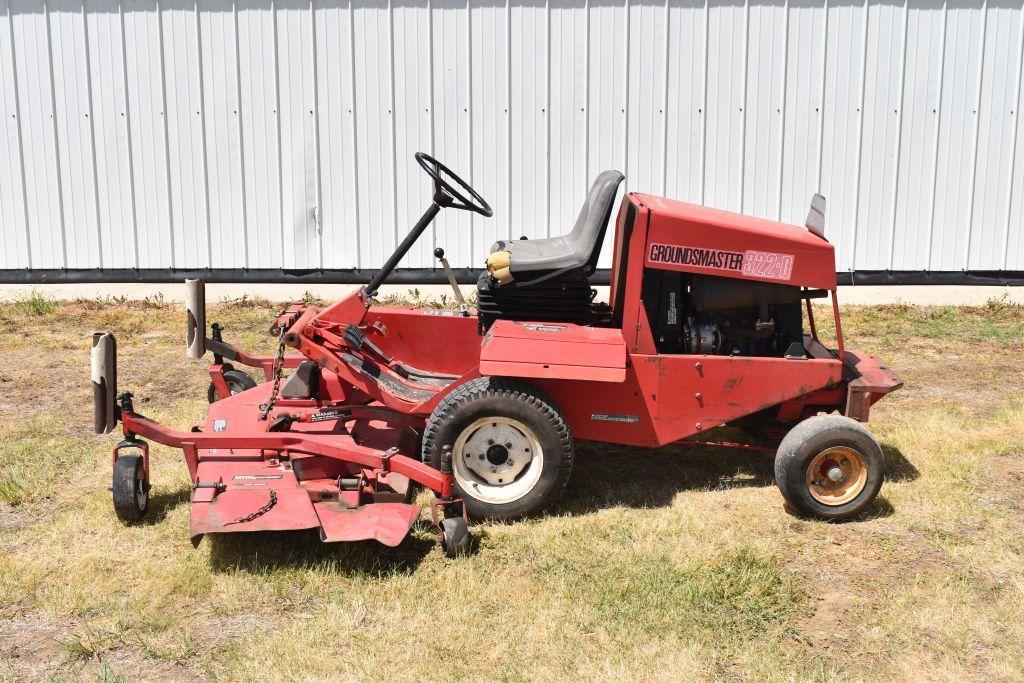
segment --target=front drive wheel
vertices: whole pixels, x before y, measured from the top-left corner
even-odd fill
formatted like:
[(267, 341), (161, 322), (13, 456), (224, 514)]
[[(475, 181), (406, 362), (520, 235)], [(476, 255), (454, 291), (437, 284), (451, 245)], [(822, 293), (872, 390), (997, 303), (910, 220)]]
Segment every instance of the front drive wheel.
[(458, 388), (441, 401), (429, 419), (423, 435), (422, 459), (440, 470), (443, 447), (450, 444), (452, 450), (452, 466), (456, 492), (464, 501), (468, 514), (474, 518), (513, 519), (542, 512), (556, 502), (568, 482), (573, 462), (573, 443), (563, 414), (545, 394), (524, 382), (503, 378), (483, 377), (471, 381)]
[(785, 499), (800, 513), (830, 521), (847, 519), (862, 513), (877, 496), (883, 482), (885, 470), (884, 456), (878, 443), (864, 426), (849, 418), (836, 415), (823, 415), (810, 418), (800, 423), (787, 434), (780, 444), (775, 458), (775, 472), (776, 482)]

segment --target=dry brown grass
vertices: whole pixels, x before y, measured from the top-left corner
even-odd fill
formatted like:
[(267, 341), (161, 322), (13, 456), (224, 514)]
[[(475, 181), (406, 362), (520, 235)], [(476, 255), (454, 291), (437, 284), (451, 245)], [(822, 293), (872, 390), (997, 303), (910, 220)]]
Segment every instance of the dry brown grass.
[[(482, 524), (479, 554), (453, 562), (443, 559), (432, 530), (422, 525), (400, 548), (322, 545), (310, 534), (282, 534), (214, 539), (193, 550), (187, 539), (188, 483), (180, 453), (157, 447), (153, 452), (154, 508), (145, 524), (127, 528), (115, 520), (108, 497), (110, 438), (89, 434), (88, 331), (108, 328), (119, 336), (122, 387), (134, 390), (146, 414), (183, 427), (204, 413), (204, 367), (183, 359), (180, 312), (162, 302), (110, 301), (52, 305), (42, 301), (0, 306), (0, 626), (0, 678), (14, 680), (50, 678), (199, 679), (563, 679), (932, 679), (1021, 680), (1024, 645), (1024, 310), (997, 302), (981, 308), (849, 307), (843, 311), (850, 344), (886, 358), (904, 377), (908, 386), (876, 407), (871, 426), (886, 448), (891, 476), (867, 518), (830, 526), (786, 513), (772, 481), (769, 457), (678, 447), (654, 451), (581, 444), (578, 470), (563, 502), (547, 517), (510, 525)], [(211, 317), (227, 324), (229, 337), (253, 349), (272, 350), (263, 332), (276, 306), (250, 299), (211, 307)]]

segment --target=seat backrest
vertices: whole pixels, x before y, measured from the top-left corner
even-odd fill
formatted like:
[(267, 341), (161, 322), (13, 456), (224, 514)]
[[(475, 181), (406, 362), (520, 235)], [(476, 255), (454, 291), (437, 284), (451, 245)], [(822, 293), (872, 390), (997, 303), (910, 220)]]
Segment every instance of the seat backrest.
[(607, 228), (613, 209), (619, 186), (624, 179), (624, 174), (614, 170), (606, 170), (595, 179), (590, 189), (569, 237), (570, 241), (581, 246), (585, 245), (589, 252), (586, 263), (588, 273), (592, 273), (596, 267)]

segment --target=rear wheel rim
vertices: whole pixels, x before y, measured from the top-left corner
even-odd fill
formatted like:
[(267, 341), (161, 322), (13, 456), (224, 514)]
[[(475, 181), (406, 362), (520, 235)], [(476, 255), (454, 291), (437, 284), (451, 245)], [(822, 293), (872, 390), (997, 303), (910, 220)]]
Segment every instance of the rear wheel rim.
[(453, 476), (465, 495), (489, 504), (507, 504), (518, 500), (533, 490), (540, 478), (543, 467), (544, 454), (538, 437), (532, 428), (515, 419), (495, 416), (480, 418), (462, 430), (455, 442), (453, 450)]
[(868, 470), (866, 459), (854, 449), (846, 446), (833, 446), (822, 451), (813, 458), (806, 471), (806, 486), (812, 498), (819, 503), (832, 507), (844, 505), (856, 499), (865, 489), (868, 476)]

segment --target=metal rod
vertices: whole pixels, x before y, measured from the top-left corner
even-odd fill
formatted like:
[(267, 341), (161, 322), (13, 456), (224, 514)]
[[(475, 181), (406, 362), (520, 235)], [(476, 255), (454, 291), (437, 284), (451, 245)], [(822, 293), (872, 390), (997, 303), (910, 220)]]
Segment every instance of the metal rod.
[(838, 300), (837, 299), (837, 290), (831, 290), (831, 294), (835, 323), (837, 343), (840, 361), (845, 363), (845, 353), (844, 342), (841, 324)]
[(810, 332), (812, 337), (816, 342), (818, 339), (810, 296), (805, 299)]
[(433, 202), (383, 266), (375, 273), (366, 287), (365, 291), (367, 299), (374, 297), (382, 283), (391, 273), (442, 208), (437, 203)]

